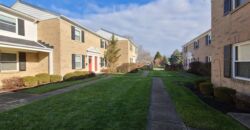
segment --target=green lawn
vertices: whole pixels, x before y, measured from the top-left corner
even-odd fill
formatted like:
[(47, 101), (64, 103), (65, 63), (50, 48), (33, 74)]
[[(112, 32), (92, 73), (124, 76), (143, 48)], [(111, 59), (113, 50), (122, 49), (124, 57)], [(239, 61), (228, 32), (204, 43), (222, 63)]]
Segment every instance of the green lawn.
[(187, 82), (192, 82), (199, 78), (201, 78), (194, 75), (180, 72), (172, 72), (156, 71), (152, 71), (149, 76), (153, 76), (162, 77), (163, 80), (166, 86), (166, 89), (170, 95), (173, 101), (176, 106), (177, 111), (180, 115), (184, 121), (186, 125), (190, 127), (202, 129), (221, 130), (242, 130), (247, 129), (241, 125), (230, 117), (212, 108), (204, 103), (194, 94), (188, 89), (184, 87), (183, 87), (182, 83)]
[(29, 89), (22, 90), (22, 92), (26, 93), (35, 94), (41, 94), (52, 91), (64, 88), (69, 87), (73, 85), (79, 84), (87, 82), (94, 80), (96, 80), (104, 77), (106, 76), (102, 75), (100, 76), (95, 77), (84, 79), (84, 80), (68, 81), (57, 83), (45, 85), (33, 88), (29, 88)]
[(95, 130), (99, 129), (106, 130), (145, 130), (147, 123), (147, 116), (149, 107), (149, 103), (151, 83), (151, 78), (143, 78), (140, 76), (132, 76), (130, 73), (130, 76), (116, 76), (110, 79), (104, 80), (83, 88), (67, 93), (59, 95), (40, 101), (12, 110), (0, 114), (0, 130), (6, 130), (10, 129), (17, 130), (46, 129), (54, 129), (65, 130), (80, 129)]

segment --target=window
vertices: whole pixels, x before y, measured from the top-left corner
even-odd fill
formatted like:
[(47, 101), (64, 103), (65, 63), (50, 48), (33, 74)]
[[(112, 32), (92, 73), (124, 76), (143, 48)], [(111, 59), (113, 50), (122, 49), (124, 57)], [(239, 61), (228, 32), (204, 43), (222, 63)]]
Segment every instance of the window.
[(0, 53), (0, 71), (10, 71), (17, 70), (17, 54), (13, 53)]
[(212, 59), (211, 56), (206, 56), (206, 63), (211, 63)]
[(80, 41), (81, 41), (81, 31), (80, 30), (76, 28), (75, 31), (75, 40)]
[(205, 42), (207, 46), (210, 45), (211, 45), (211, 35), (209, 33), (207, 36), (206, 34), (205, 40), (207, 41)]
[(100, 62), (102, 68), (103, 67), (105, 66), (105, 59), (101, 57), (100, 59), (101, 63)]
[(78, 69), (82, 69), (82, 59), (81, 55), (75, 55), (75, 68)]
[(235, 8), (236, 8), (242, 5), (247, 1), (245, 0), (235, 0)]
[(198, 40), (194, 42), (194, 49), (198, 49), (199, 47), (199, 40)]
[(101, 48), (105, 48), (105, 41), (102, 39), (101, 38), (100, 43)]
[(241, 44), (234, 46), (234, 52), (233, 50), (234, 56), (233, 64), (234, 66), (234, 77), (238, 78), (242, 78), (250, 80), (250, 50), (249, 52), (250, 48), (250, 43), (246, 43), (248, 44)]
[(188, 47), (187, 46), (183, 48), (185, 53), (186, 52), (188, 51)]
[(1, 14), (0, 15), (0, 29), (3, 30), (13, 32), (15, 33), (16, 31), (16, 19), (14, 18), (8, 17)]
[(246, 0), (224, 0), (224, 15), (227, 15), (228, 14), (233, 10), (246, 3), (248, 1)]
[(133, 51), (133, 47), (134, 46), (130, 45), (130, 51)]

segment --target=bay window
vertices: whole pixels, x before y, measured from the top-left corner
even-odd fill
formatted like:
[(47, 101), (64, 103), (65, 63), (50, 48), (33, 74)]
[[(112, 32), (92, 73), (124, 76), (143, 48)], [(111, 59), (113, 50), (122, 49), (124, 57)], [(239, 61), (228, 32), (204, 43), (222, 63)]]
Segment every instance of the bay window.
[(0, 53), (0, 70), (1, 72), (6, 71), (13, 71), (17, 70), (17, 54), (15, 53)]
[(233, 63), (233, 74), (235, 78), (241, 78), (245, 79), (250, 80), (250, 50), (249, 52), (250, 48), (250, 43), (244, 43), (242, 44), (238, 44), (233, 47), (234, 51), (233, 49), (233, 55), (234, 53), (233, 58), (234, 58)]

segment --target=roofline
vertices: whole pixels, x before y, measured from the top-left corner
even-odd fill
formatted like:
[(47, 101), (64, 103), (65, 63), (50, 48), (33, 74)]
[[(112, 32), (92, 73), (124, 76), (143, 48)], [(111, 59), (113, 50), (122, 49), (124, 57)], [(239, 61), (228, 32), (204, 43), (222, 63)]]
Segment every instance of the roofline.
[(27, 19), (31, 20), (32, 21), (38, 21), (38, 19), (36, 18), (21, 12), (17, 10), (11, 8), (2, 4), (0, 4), (0, 8), (1, 8), (14, 13), (21, 16), (26, 18)]
[(195, 40), (199, 39), (209, 33), (211, 33), (211, 29), (208, 30), (198, 36), (194, 38), (190, 41), (183, 45), (183, 47), (187, 46), (188, 45), (193, 43), (191, 42), (197, 41)]
[(100, 30), (113, 34), (126, 39), (129, 40), (137, 49), (137, 46), (132, 39), (126, 37), (116, 33), (110, 31), (103, 28), (100, 28)]
[(91, 31), (91, 30), (76, 22), (65, 16), (64, 16), (61, 14), (54, 11), (48, 10), (35, 5), (29, 3), (22, 0), (17, 0), (12, 6), (17, 3), (19, 2), (19, 3), (27, 5), (33, 8), (35, 8), (39, 10), (44, 11), (51, 14), (56, 15), (56, 16), (65, 20), (73, 24), (74, 24), (79, 27), (86, 30), (91, 33), (101, 38), (109, 41), (109, 39), (107, 39), (99, 35), (93, 31)]

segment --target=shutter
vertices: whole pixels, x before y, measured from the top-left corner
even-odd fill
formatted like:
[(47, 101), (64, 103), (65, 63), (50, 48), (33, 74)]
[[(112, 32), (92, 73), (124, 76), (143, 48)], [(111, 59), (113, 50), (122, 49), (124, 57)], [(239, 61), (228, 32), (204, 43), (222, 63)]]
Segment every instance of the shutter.
[(20, 52), (19, 53), (19, 71), (26, 71), (26, 53)]
[(20, 19), (18, 19), (18, 35), (25, 36), (25, 29), (24, 20)]
[(81, 39), (84, 44), (85, 41), (85, 35), (84, 31), (81, 31)]
[(75, 62), (75, 54), (72, 54), (72, 69), (76, 69)]
[(85, 66), (85, 55), (82, 55), (82, 67), (84, 70)]
[(231, 73), (232, 67), (232, 45), (226, 45), (228, 46), (224, 46), (224, 77), (229, 78), (231, 78), (232, 72)]
[(71, 39), (74, 40), (75, 40), (75, 27), (73, 26), (71, 26)]

